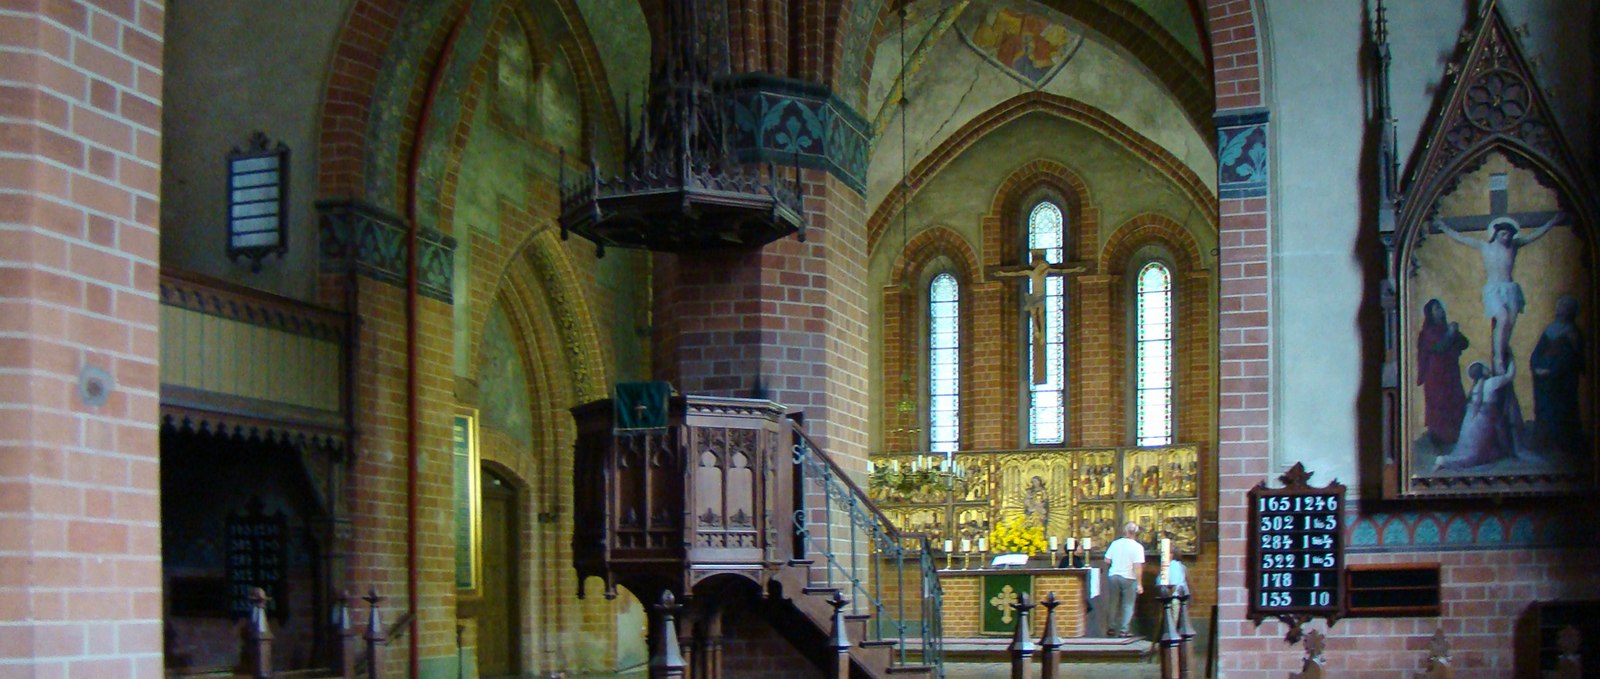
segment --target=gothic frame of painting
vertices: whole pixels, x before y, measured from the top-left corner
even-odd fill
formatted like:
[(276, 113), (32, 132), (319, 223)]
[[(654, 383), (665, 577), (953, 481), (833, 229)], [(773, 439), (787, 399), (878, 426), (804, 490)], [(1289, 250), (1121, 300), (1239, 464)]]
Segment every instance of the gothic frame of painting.
[(1599, 277), (1593, 262), (1597, 225), (1593, 194), (1514, 36), (1493, 2), (1488, 3), (1472, 35), (1450, 67), (1394, 216), (1392, 233), (1379, 223), (1390, 258), (1383, 297), (1386, 332), (1383, 496), (1393, 498), (1544, 496), (1581, 493), (1597, 487), (1594, 429), (1599, 420), (1593, 366), (1597, 366), (1594, 337)]

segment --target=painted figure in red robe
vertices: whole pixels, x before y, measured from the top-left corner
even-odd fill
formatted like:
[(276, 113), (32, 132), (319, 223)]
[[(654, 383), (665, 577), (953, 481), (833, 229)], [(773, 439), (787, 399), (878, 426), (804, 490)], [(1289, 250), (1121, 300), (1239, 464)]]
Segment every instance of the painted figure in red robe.
[(1425, 424), (1428, 434), (1441, 451), (1457, 441), (1466, 405), (1466, 395), (1461, 378), (1460, 356), (1470, 343), (1455, 323), (1448, 321), (1443, 303), (1437, 299), (1431, 299), (1424, 305), (1424, 321), (1417, 340), (1417, 384), (1422, 387), (1425, 405)]

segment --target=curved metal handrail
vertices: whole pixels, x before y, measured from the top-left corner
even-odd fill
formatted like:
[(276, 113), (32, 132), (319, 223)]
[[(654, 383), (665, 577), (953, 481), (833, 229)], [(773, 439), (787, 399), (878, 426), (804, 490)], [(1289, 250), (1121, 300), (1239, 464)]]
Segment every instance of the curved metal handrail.
[[(896, 641), (895, 664), (921, 664), (932, 668), (935, 677), (943, 677), (942, 636), (942, 592), (928, 534), (900, 531), (892, 522), (827, 454), (796, 423), (792, 424), (797, 484), (795, 523), (803, 557), (821, 556), (826, 580), (818, 585), (848, 589), (853, 613), (861, 613), (863, 605), (871, 609), (867, 641)], [(908, 591), (907, 567), (916, 568), (918, 584), (913, 591)], [(894, 582), (891, 593), (885, 591), (890, 579)]]

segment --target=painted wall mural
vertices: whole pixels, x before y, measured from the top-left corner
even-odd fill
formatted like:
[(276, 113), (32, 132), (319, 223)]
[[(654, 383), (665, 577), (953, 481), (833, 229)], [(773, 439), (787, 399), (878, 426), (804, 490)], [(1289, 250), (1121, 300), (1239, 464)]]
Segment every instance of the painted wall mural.
[(482, 425), (500, 430), (522, 443), (532, 444), (532, 423), (526, 375), (522, 359), (516, 349), (509, 321), (501, 308), (497, 306), (492, 309), (486, 322), (480, 352), (478, 383)]
[(957, 30), (968, 45), (1007, 74), (1036, 89), (1045, 85), (1064, 67), (1082, 44), (1084, 36), (1049, 18), (1005, 7), (995, 7), (984, 13), (970, 13)]

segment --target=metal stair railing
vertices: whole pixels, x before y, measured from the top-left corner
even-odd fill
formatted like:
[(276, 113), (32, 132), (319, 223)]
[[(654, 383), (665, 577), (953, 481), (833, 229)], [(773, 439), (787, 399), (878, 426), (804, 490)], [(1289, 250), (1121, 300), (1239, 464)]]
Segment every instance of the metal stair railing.
[[(933, 677), (944, 678), (942, 643), (942, 593), (928, 535), (900, 531), (822, 449), (797, 424), (793, 426), (796, 497), (795, 525), (798, 543), (796, 553), (814, 562), (821, 558), (825, 580), (810, 585), (838, 589), (850, 599), (851, 614), (871, 614), (864, 642), (895, 641), (894, 664), (931, 667)], [(908, 583), (908, 573), (916, 580)]]

